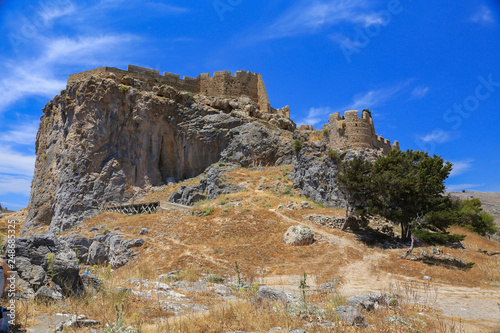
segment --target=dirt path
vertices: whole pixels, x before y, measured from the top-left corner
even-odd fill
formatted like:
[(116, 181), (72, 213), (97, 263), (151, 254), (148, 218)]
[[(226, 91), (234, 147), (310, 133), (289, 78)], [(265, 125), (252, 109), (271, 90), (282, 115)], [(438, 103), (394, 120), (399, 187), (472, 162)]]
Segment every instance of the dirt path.
[[(427, 283), (406, 277), (376, 270), (376, 265), (383, 259), (387, 258), (389, 254), (371, 251), (371, 253), (363, 255), (363, 259), (350, 264), (340, 269), (340, 275), (344, 282), (341, 286), (340, 291), (346, 297), (374, 292), (389, 291), (391, 287), (399, 288), (399, 293), (407, 293), (406, 297), (414, 302), (427, 305), (442, 312), (443, 316), (451, 318), (461, 318), (463, 329), (467, 332), (500, 332), (500, 288), (493, 289), (458, 287), (434, 283)], [(295, 220), (273, 209), (271, 211), (288, 222), (309, 226), (316, 233), (335, 242), (338, 246), (359, 249), (360, 245), (347, 237), (339, 237), (321, 228), (310, 222)], [(295, 282), (297, 277), (291, 276), (275, 276), (267, 278), (265, 282), (274, 285), (281, 285), (284, 290), (297, 290)]]

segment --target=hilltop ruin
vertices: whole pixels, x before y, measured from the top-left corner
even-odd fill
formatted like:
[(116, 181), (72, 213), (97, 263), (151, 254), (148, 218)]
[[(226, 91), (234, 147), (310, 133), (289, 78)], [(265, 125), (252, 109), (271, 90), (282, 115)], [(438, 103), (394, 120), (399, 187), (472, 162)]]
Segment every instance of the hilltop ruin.
[(151, 69), (132, 65), (128, 65), (127, 70), (123, 70), (112, 67), (102, 67), (70, 75), (68, 79), (68, 84), (78, 80), (82, 80), (93, 75), (112, 73), (121, 78), (127, 77), (142, 80), (152, 80), (156, 83), (162, 85), (170, 86), (177, 90), (214, 97), (217, 96), (222, 96), (230, 98), (236, 98), (244, 96), (248, 97), (257, 104), (260, 112), (264, 113), (277, 114), (289, 118), (289, 108), (275, 109), (271, 107), (264, 82), (260, 74), (244, 70), (237, 71), (233, 77), (230, 71), (217, 71), (211, 78), (210, 73), (199, 74), (196, 78), (185, 76), (181, 79), (179, 74), (165, 72), (161, 76), (159, 70)]

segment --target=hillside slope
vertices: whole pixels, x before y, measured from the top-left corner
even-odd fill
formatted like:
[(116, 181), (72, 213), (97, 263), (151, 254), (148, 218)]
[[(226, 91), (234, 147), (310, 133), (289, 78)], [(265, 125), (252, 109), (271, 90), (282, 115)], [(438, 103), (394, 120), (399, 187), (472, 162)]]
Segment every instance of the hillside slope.
[[(98, 294), (92, 299), (68, 299), (69, 311), (77, 311), (103, 323), (111, 323), (120, 294), (111, 292), (118, 287), (131, 288), (135, 292), (124, 299), (124, 318), (129, 325), (141, 325), (143, 332), (175, 332), (188, 330), (192, 332), (226, 332), (239, 330), (265, 332), (275, 326), (306, 328), (307, 332), (328, 332), (326, 328), (314, 326), (320, 318), (334, 321), (338, 332), (364, 331), (337, 323), (331, 309), (346, 303), (346, 297), (382, 291), (398, 295), (398, 307), (382, 307), (376, 311), (361, 311), (374, 332), (410, 332), (404, 322), (412, 323), (412, 328), (424, 332), (450, 332), (453, 324), (458, 332), (495, 332), (498, 327), (498, 311), (496, 303), (500, 295), (500, 257), (481, 254), (477, 249), (496, 250), (499, 244), (459, 228), (450, 231), (467, 235), (462, 248), (420, 244), (415, 250), (415, 260), (399, 259), (407, 247), (388, 237), (390, 231), (374, 219), (366, 229), (343, 232), (333, 225), (321, 222), (343, 217), (345, 212), (339, 209), (320, 207), (294, 190), (289, 175), (293, 165), (270, 167), (236, 168), (223, 174), (225, 181), (239, 185), (241, 191), (198, 203), (191, 209), (168, 207), (159, 213), (128, 216), (116, 213), (102, 213), (60, 234), (65, 239), (80, 237), (96, 240), (108, 235), (128, 239), (142, 238), (146, 241), (122, 267), (107, 268), (106, 264), (90, 269), (103, 277), (107, 292)], [(289, 309), (298, 315), (280, 316), (280, 311), (255, 304), (255, 291), (260, 285), (287, 291), (299, 301), (302, 295), (298, 284), (307, 272), (307, 299), (311, 312), (291, 304)], [(165, 201), (181, 187), (199, 183), (201, 176), (186, 181), (157, 187), (137, 198), (137, 202)], [(308, 246), (288, 246), (282, 242), (287, 228), (303, 224), (315, 232), (315, 242)], [(148, 296), (149, 289), (133, 284), (138, 280), (156, 281), (160, 275), (171, 273), (168, 283), (181, 299), (165, 299), (159, 293)], [(206, 307), (206, 312), (177, 314), (161, 306), (167, 304)], [(55, 306), (29, 305), (45, 317), (61, 310)], [(464, 263), (475, 262), (470, 270), (450, 265), (451, 258)], [(229, 287), (233, 296), (223, 296), (214, 292)], [(239, 275), (248, 288), (234, 288)], [(317, 307), (325, 310), (321, 316), (313, 311)], [(323, 290), (325, 282), (332, 288), (328, 291)], [(6, 220), (0, 219), (1, 227), (7, 224)], [(428, 261), (420, 259), (425, 252)], [(220, 282), (205, 284), (207, 280)], [(82, 273), (86, 263), (82, 260)], [(221, 282), (214, 277), (227, 279)]]

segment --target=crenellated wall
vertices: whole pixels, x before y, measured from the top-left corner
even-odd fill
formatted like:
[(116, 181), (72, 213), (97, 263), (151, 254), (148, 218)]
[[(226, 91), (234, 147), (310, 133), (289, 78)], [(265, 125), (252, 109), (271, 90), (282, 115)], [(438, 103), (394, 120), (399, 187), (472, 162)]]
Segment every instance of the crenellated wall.
[(399, 144), (396, 140), (392, 146), (390, 141), (378, 135), (376, 135), (373, 120), (368, 112), (364, 111), (360, 119), (358, 110), (352, 110), (344, 112), (344, 118), (341, 117), (339, 112), (329, 115), (329, 122), (322, 127), (327, 130), (328, 134), (329, 146), (333, 149), (338, 149), (342, 150), (349, 149), (381, 149), (384, 153), (388, 153), (393, 149), (399, 149)]
[(258, 104), (261, 112), (270, 113), (276, 113), (285, 116), (289, 118), (289, 108), (277, 109), (271, 108), (265, 85), (261, 75), (244, 70), (236, 72), (234, 76), (229, 71), (221, 71), (215, 72), (213, 76), (208, 73), (201, 74), (195, 78), (185, 76), (182, 78), (177, 74), (165, 72), (161, 76), (158, 70), (151, 69), (132, 65), (128, 65), (127, 71), (111, 67), (103, 67), (83, 72), (70, 75), (68, 81), (70, 83), (76, 80), (81, 80), (93, 75), (104, 73), (111, 73), (122, 77), (126, 75), (135, 78), (145, 80), (151, 79), (163, 84), (171, 86), (178, 90), (211, 96), (225, 96), (231, 98), (246, 96), (250, 98)]

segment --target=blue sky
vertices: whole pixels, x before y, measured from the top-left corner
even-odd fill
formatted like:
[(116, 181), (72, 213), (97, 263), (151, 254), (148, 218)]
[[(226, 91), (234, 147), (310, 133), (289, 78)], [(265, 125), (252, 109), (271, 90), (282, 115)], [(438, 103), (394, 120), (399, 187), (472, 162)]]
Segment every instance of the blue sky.
[(273, 107), (291, 106), (291, 118), (298, 124), (305, 123), (320, 128), (332, 112), (367, 108), (372, 111), (377, 133), (391, 140), (399, 140), (402, 149), (423, 149), (442, 156), (456, 165), (446, 185), (453, 190), (500, 191), (500, 5), (498, 1), (437, 1), (423, 3), (419, 1), (317, 0), (291, 1), (276, 0), (258, 1), (243, 0), (165, 1), (105, 0), (99, 1), (44, 0), (38, 1), (0, 1), (0, 92), (0, 202), (9, 208), (18, 209), (27, 206), (35, 159), (34, 150), (36, 133), (42, 107), (64, 87), (69, 74), (103, 66), (126, 68), (128, 63), (194, 77), (201, 73), (222, 70), (234, 71), (245, 69), (262, 74)]

